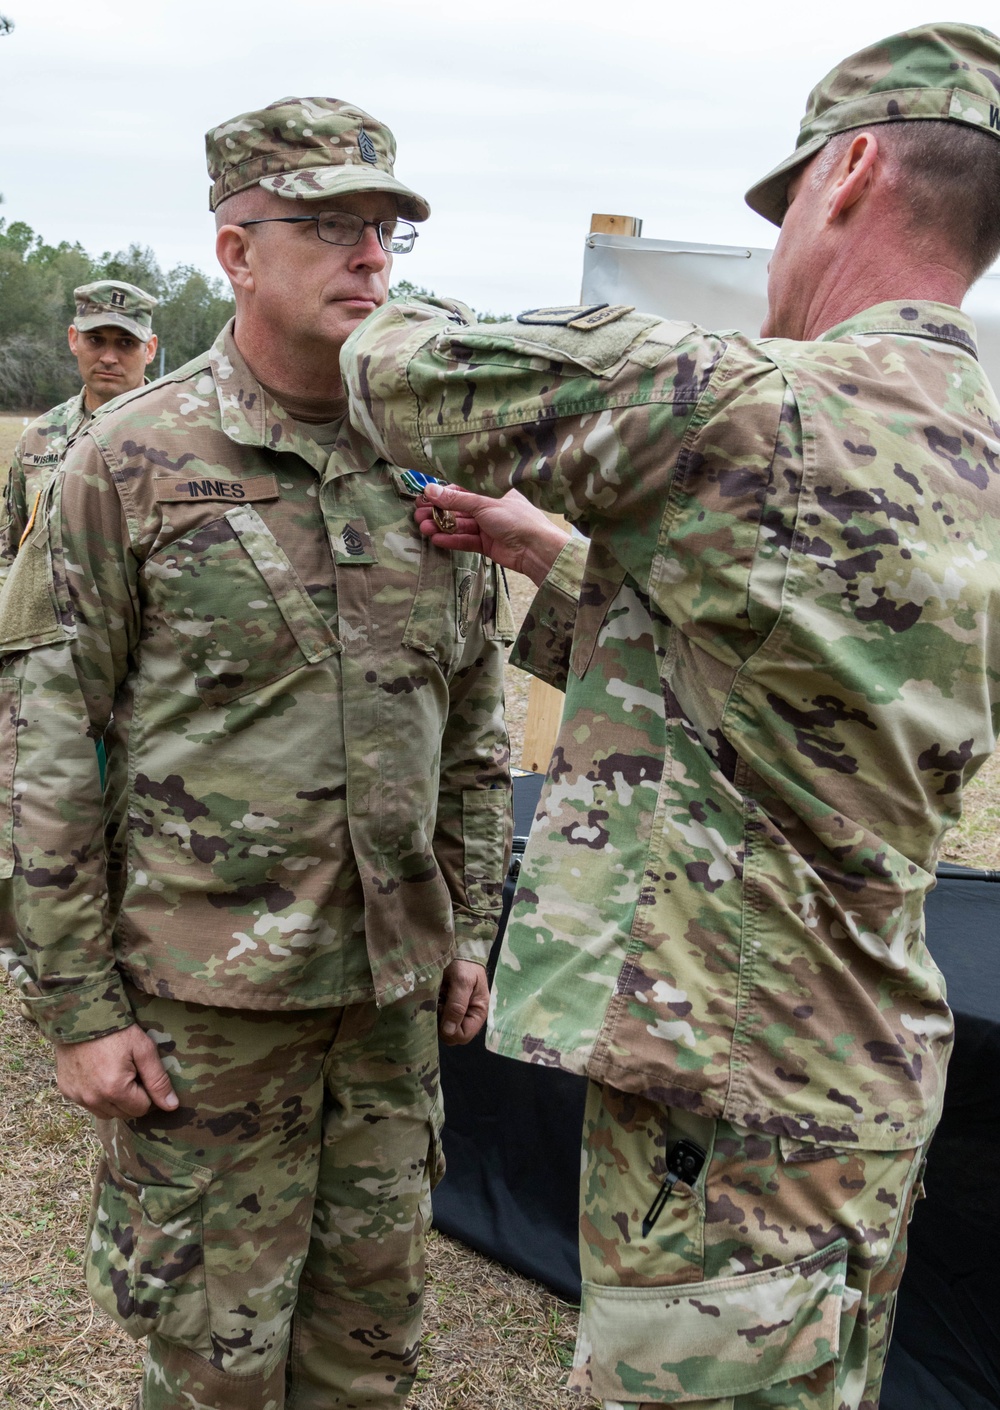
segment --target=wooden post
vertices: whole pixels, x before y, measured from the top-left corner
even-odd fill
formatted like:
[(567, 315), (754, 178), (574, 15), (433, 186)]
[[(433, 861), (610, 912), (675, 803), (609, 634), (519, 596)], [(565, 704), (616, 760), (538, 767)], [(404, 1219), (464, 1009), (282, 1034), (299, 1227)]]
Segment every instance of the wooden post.
[(590, 229), (590, 233), (602, 233), (625, 236), (636, 237), (641, 236), (642, 220), (636, 217), (611, 214), (592, 214)]
[[(561, 719), (564, 700), (563, 693), (536, 678), (530, 682), (521, 767), (534, 772), (546, 772), (553, 751)], [(637, 237), (641, 235), (642, 219), (634, 217), (610, 214), (592, 214), (589, 233), (605, 233)], [(566, 521), (561, 516), (549, 515), (555, 521), (568, 529)]]

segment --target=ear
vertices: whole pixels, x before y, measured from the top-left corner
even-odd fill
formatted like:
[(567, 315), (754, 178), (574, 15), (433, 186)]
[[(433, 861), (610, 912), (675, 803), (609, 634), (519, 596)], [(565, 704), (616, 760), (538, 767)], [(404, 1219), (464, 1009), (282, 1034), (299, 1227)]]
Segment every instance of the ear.
[(878, 155), (878, 140), (871, 131), (862, 131), (855, 136), (831, 175), (827, 224), (833, 223), (865, 196), (871, 187)]
[(75, 326), (71, 324), (68, 329), (68, 343), (71, 353), (76, 356), (78, 349), (78, 331)]
[(250, 291), (254, 289), (254, 280), (249, 257), (250, 242), (248, 232), (236, 225), (224, 225), (218, 230), (216, 242), (216, 252), (218, 260), (233, 287)]
[(152, 334), (145, 345), (146, 350), (145, 355), (145, 365), (149, 365), (152, 361), (157, 350), (158, 344), (158, 340), (157, 335)]

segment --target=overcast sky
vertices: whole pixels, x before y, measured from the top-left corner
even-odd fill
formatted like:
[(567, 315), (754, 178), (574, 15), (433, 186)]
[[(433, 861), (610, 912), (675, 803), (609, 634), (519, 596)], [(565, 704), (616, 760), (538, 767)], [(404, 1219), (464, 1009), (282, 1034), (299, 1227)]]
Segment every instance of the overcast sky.
[[(757, 0), (686, 0), (490, 0), (381, 0), (368, 5), (327, 0), (248, 0), (228, 5), (205, 0), (0, 0), (16, 29), (0, 42), (0, 217), (26, 221), (51, 242), (78, 240), (94, 254), (136, 243), (151, 246), (165, 268), (182, 261), (215, 272), (203, 139), (207, 127), (289, 94), (330, 95), (354, 101), (392, 126), (398, 140), (397, 174), (429, 199), (433, 212), (411, 255), (397, 259), (394, 275), (496, 312), (578, 299), (584, 241), (592, 211), (640, 216), (649, 238), (772, 245), (774, 229), (744, 206), (741, 193), (791, 150), (808, 90), (839, 58), (894, 31), (944, 16), (904, 0)], [(997, 28), (996, 1), (967, 0), (961, 19)]]

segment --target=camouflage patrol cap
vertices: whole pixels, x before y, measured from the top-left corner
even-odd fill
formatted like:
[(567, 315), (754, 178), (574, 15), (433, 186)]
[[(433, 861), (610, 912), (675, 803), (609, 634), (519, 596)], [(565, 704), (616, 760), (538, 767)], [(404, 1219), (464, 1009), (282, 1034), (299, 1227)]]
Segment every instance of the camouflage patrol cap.
[(1000, 39), (989, 31), (975, 26), (942, 22), (920, 26), (883, 40), (842, 61), (811, 91), (794, 152), (746, 193), (745, 200), (751, 208), (780, 227), (787, 207), (786, 190), (795, 172), (839, 132), (888, 122), (927, 119), (961, 122), (1000, 138)]
[(208, 170), (213, 182), (209, 206), (214, 211), (222, 200), (255, 184), (289, 199), (307, 200), (358, 192), (385, 192), (396, 197), (399, 214), (411, 220), (426, 221), (431, 211), (425, 200), (394, 177), (395, 141), (389, 128), (354, 105), (330, 98), (288, 98), (278, 101), (261, 110), (240, 115), (207, 132), (206, 139)]
[(76, 308), (73, 326), (81, 332), (109, 325), (121, 327), (145, 344), (152, 337), (151, 314), (159, 300), (135, 285), (122, 281), (104, 280), (77, 287), (73, 292)]

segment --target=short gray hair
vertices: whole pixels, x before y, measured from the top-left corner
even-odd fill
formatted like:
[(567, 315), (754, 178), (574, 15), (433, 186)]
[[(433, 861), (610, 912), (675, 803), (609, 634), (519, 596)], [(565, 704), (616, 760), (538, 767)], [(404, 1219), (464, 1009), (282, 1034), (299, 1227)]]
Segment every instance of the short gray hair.
[[(1000, 255), (1000, 140), (963, 122), (928, 119), (881, 123), (872, 128), (881, 152), (891, 165), (890, 175), (915, 238), (942, 238), (969, 273), (970, 283), (986, 271)], [(836, 134), (823, 148), (810, 173), (811, 184), (821, 186), (861, 128)]]

